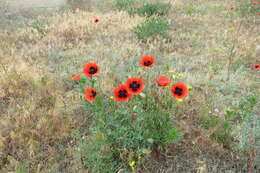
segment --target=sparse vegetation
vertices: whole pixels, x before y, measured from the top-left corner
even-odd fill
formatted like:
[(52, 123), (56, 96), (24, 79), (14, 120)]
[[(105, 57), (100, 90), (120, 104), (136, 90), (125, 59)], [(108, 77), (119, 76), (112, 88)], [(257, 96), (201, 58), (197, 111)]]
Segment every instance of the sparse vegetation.
[(136, 0), (113, 0), (115, 7), (120, 10), (126, 10), (126, 11), (134, 7), (134, 5), (136, 2)]
[[(251, 0), (195, 1), (191, 4), (189, 0), (167, 1), (171, 9), (154, 0), (140, 1), (131, 0), (95, 1), (95, 6), (82, 0), (68, 2), (72, 4), (50, 15), (33, 16), (29, 11), (17, 11), (15, 15), (0, 5), (0, 49), (0, 172), (37, 173), (69, 172), (74, 173), (96, 173), (133, 172), (154, 173), (167, 172), (178, 173), (195, 171), (215, 173), (222, 172), (257, 172), (259, 168), (259, 107), (260, 88), (259, 81), (259, 56), (255, 52), (260, 31), (259, 22), (259, 5), (253, 5)], [(141, 77), (144, 82), (143, 95), (137, 95), (122, 103), (111, 97), (115, 88), (130, 77)], [(191, 86), (185, 100), (176, 100), (169, 93), (172, 85), (181, 82)], [(100, 67), (100, 74), (90, 79), (82, 74), (84, 65), (89, 62), (96, 62)], [(84, 96), (85, 87), (94, 87), (99, 95), (90, 104)], [(140, 67), (141, 56), (153, 56), (156, 60), (153, 68)], [(163, 74), (172, 83), (168, 86), (163, 86), (167, 81), (163, 80), (159, 88), (157, 77)], [(75, 5), (84, 8), (84, 10), (75, 10)], [(81, 79), (74, 75), (80, 73)], [(97, 17), (99, 22), (92, 22)]]
[(143, 6), (137, 9), (137, 13), (140, 15), (148, 17), (155, 15), (161, 16), (165, 16), (169, 11), (171, 7), (171, 4), (169, 3), (145, 3)]

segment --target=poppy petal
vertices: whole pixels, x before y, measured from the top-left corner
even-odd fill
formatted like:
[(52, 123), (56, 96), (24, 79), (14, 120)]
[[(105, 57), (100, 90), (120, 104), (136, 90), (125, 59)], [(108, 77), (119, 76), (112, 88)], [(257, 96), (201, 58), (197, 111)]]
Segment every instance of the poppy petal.
[(72, 76), (71, 80), (76, 80), (80, 79), (81, 75), (82, 74), (76, 74)]

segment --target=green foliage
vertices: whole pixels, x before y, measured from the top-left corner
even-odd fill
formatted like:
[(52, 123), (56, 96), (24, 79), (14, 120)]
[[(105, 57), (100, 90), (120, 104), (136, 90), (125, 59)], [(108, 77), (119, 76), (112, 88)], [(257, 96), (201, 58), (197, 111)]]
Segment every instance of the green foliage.
[(242, 16), (247, 16), (256, 15), (257, 12), (260, 12), (260, 5), (253, 6), (251, 3), (254, 1), (248, 0), (239, 0), (238, 2), (239, 4), (237, 10)]
[(234, 125), (235, 124), (231, 121), (226, 120), (222, 120), (218, 125), (218, 128), (209, 136), (214, 140), (215, 140), (219, 143), (224, 145), (225, 146), (231, 146), (231, 145), (234, 140), (234, 138), (232, 134), (232, 128)]
[(201, 116), (200, 115), (199, 122), (200, 124), (203, 128), (208, 129), (215, 127), (219, 123), (220, 119), (218, 117), (206, 114), (205, 114)]
[(139, 39), (145, 42), (150, 38), (155, 38), (156, 36), (160, 36), (164, 38), (168, 38), (170, 37), (168, 31), (170, 28), (169, 24), (163, 17), (159, 16), (154, 16), (156, 17), (149, 18), (145, 20), (145, 22), (140, 25), (137, 26), (134, 30), (135, 30), (134, 32), (138, 38)]
[(190, 15), (196, 13), (196, 8), (192, 5), (190, 6), (189, 7), (185, 9), (186, 14)]
[[(236, 108), (226, 110), (225, 114), (223, 119), (220, 118), (216, 116), (205, 113), (201, 115), (199, 119), (199, 123), (203, 128), (208, 129), (211, 131), (210, 134), (210, 138), (225, 146), (230, 146), (235, 143), (234, 142), (235, 136), (234, 130), (237, 125), (243, 123), (244, 125), (252, 115), (252, 112), (253, 108), (257, 102), (257, 100), (256, 96), (252, 95), (247, 97), (247, 98), (240, 101)], [(245, 124), (244, 129), (247, 129)], [(211, 129), (214, 129), (212, 133)]]
[(241, 60), (238, 60), (234, 61), (231, 65), (231, 70), (234, 72), (238, 71), (240, 69), (244, 66), (245, 62)]
[(139, 15), (149, 17), (153, 15), (156, 15), (161, 16), (165, 15), (169, 12), (171, 5), (170, 3), (161, 3), (157, 2), (159, 3), (146, 3), (141, 7), (136, 10)]
[[(248, 116), (243, 120), (241, 124), (236, 130), (236, 138), (238, 142), (237, 146), (236, 144), (236, 149), (240, 150), (241, 151), (247, 151), (254, 147), (259, 146), (260, 132), (259, 134), (260, 128), (260, 122), (256, 115), (251, 115), (253, 116)], [(256, 139), (258, 140), (253, 140), (251, 139)], [(259, 151), (259, 148), (258, 149)]]
[[(173, 120), (170, 114), (168, 113), (154, 111), (146, 112), (140, 107), (134, 107), (132, 111), (125, 105), (117, 105), (112, 102), (114, 101), (106, 100), (101, 108), (100, 106), (93, 106), (100, 110), (101, 109), (107, 107), (106, 112), (96, 111), (91, 128), (90, 127), (92, 135), (88, 136), (88, 141), (81, 150), (85, 152), (84, 164), (89, 166), (90, 165), (95, 172), (106, 173), (114, 172), (118, 169), (129, 169), (128, 163), (134, 160), (137, 164), (143, 162), (137, 159), (140, 155), (143, 159), (148, 158), (147, 151), (151, 151), (158, 146), (165, 147), (169, 144), (176, 141), (180, 137), (180, 133), (173, 126)], [(136, 115), (136, 119), (132, 117)], [(94, 104), (99, 104), (95, 102)]]
[(239, 108), (240, 108), (238, 112), (237, 111), (238, 115), (238, 117), (241, 121), (242, 120), (246, 117), (251, 115), (252, 113), (253, 107), (256, 105), (257, 101), (257, 97), (253, 95), (251, 96), (250, 96), (243, 100), (239, 103)]
[(42, 34), (44, 33), (44, 27), (46, 24), (46, 22), (37, 20), (38, 21), (34, 21), (32, 24), (32, 27), (34, 30), (35, 31)]
[(135, 0), (113, 0), (113, 2), (115, 6), (118, 10), (127, 10), (132, 8), (135, 3)]
[(18, 165), (15, 170), (15, 173), (29, 173), (28, 168), (28, 163), (22, 163)]
[[(166, 147), (170, 144), (175, 142), (180, 139), (180, 133), (175, 126), (174, 121), (174, 116), (170, 112), (171, 106), (166, 110), (159, 109), (160, 104), (151, 96), (144, 98), (139, 95), (124, 103), (118, 103), (100, 92), (99, 92), (97, 87), (97, 92), (100, 94), (93, 103), (89, 103), (84, 98), (84, 104), (88, 115), (91, 115), (91, 126), (89, 129), (89, 135), (84, 135), (84, 132), (77, 132), (75, 135), (77, 138), (78, 143), (79, 159), (84, 166), (90, 166), (94, 172), (101, 173), (110, 173), (120, 169), (128, 170), (131, 168), (128, 163), (135, 162), (135, 167), (137, 167), (147, 160), (153, 150), (157, 150)], [(79, 91), (83, 91), (84, 86), (93, 86), (95, 80), (83, 77), (78, 81), (79, 87)]]
[(257, 146), (258, 145), (259, 147), (259, 143), (260, 133), (259, 135), (260, 127), (259, 115), (253, 113), (253, 109), (254, 107), (258, 102), (257, 97), (253, 95), (239, 103), (239, 107), (241, 107), (242, 111), (240, 110), (238, 113), (238, 117), (241, 123), (239, 125), (236, 129), (235, 132), (238, 143), (235, 148), (242, 151), (247, 151)]

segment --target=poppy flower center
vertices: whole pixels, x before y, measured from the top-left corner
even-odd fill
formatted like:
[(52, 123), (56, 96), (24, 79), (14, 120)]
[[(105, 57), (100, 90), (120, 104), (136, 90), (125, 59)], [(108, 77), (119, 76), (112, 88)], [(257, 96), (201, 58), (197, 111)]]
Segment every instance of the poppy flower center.
[(127, 92), (124, 88), (124, 90), (121, 90), (118, 92), (118, 94), (119, 92), (118, 97), (123, 98), (127, 97)]
[(149, 66), (153, 63), (150, 61), (145, 61), (144, 64), (145, 66)]
[(130, 85), (130, 87), (133, 91), (137, 91), (140, 87), (140, 83), (139, 85), (136, 81), (133, 81)]
[(93, 67), (90, 67), (89, 70), (89, 74), (95, 74), (97, 72), (97, 68)]
[(94, 91), (91, 91), (91, 96), (94, 97), (98, 94)]
[(179, 96), (181, 96), (183, 91), (183, 89), (178, 87), (176, 87), (174, 93), (175, 94)]

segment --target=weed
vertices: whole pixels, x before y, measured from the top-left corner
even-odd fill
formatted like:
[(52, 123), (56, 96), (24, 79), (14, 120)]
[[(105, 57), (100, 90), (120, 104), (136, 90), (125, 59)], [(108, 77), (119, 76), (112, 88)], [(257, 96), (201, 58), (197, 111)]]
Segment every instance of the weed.
[(47, 23), (45, 21), (41, 21), (37, 20), (32, 23), (32, 27), (34, 30), (32, 31), (37, 32), (43, 34), (44, 34), (44, 27)]
[(172, 6), (168, 3), (145, 3), (144, 5), (136, 10), (138, 15), (149, 17), (155, 15), (159, 16), (163, 16), (167, 14), (169, 11), (171, 7)]
[(27, 169), (28, 165), (29, 164), (22, 163), (16, 167), (15, 173), (29, 173), (28, 168)]
[(136, 1), (137, 0), (113, 0), (113, 2), (116, 8), (120, 10), (127, 10), (131, 8), (132, 8)]
[(154, 16), (156, 17), (149, 18), (145, 20), (145, 22), (140, 25), (139, 24), (136, 28), (135, 26), (134, 32), (138, 38), (139, 39), (145, 42), (150, 38), (153, 39), (157, 36), (160, 36), (164, 38), (170, 38), (170, 36), (167, 31), (170, 29), (169, 23), (162, 17), (160, 16)]
[[(236, 108), (226, 110), (225, 114), (223, 119), (213, 115), (208, 114), (204, 114), (200, 116), (199, 123), (203, 128), (208, 129), (210, 130), (209, 135), (211, 139), (215, 140), (219, 143), (224, 145), (230, 147), (234, 146), (235, 136), (235, 127), (242, 122), (243, 122), (244, 125), (250, 119), (252, 119), (248, 117), (252, 116), (252, 110), (255, 105), (257, 102), (255, 95), (249, 96), (246, 99), (242, 100)], [(245, 125), (244, 128), (246, 128)]]

